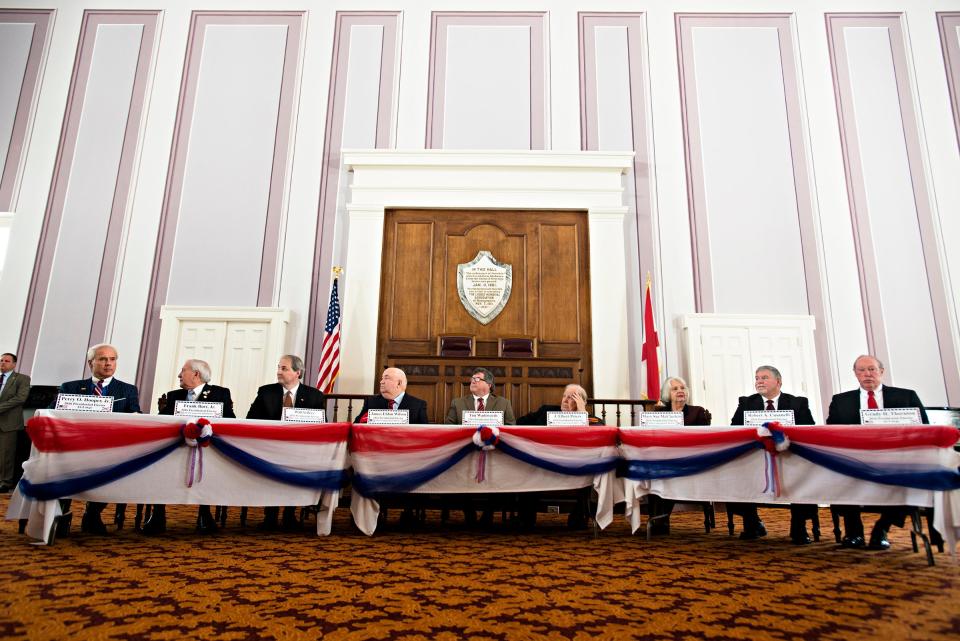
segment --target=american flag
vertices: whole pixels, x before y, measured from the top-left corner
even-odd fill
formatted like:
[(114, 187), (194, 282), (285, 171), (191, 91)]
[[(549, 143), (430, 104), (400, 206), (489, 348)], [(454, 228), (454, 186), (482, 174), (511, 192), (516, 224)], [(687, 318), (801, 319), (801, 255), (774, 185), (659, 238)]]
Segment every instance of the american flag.
[(341, 312), (338, 294), (338, 281), (335, 277), (332, 285), (323, 341), (321, 359), (318, 371), (318, 378), (316, 387), (326, 394), (332, 393), (335, 381), (339, 373), (340, 363), (340, 336)]

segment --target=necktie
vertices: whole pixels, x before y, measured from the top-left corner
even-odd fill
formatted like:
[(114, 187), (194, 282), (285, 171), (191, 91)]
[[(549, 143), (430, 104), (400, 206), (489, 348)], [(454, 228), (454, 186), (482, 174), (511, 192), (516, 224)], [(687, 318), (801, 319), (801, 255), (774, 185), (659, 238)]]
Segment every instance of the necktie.
[(193, 389), (192, 389), (187, 392), (186, 399), (188, 401), (194, 401), (196, 397)]
[(2, 389), (4, 381), (7, 375), (4, 373), (0, 373), (0, 389)]
[(477, 411), (485, 411), (485, 406), (483, 398), (478, 398), (476, 403)]
[(773, 411), (775, 410), (772, 399), (767, 399), (766, 402), (766, 408), (764, 408), (768, 411)]
[(392, 399), (391, 402), (391, 409), (394, 410), (398, 409), (398, 404), (396, 400), (397, 399)]
[(879, 407), (875, 396), (875, 392), (871, 390), (872, 391), (868, 391), (868, 409), (879, 409)]
[(291, 393), (288, 389), (284, 394), (283, 403), (283, 408), (293, 408), (294, 404)]
[(97, 396), (103, 396), (103, 386), (102, 381), (98, 380), (95, 385), (94, 390), (94, 394)]

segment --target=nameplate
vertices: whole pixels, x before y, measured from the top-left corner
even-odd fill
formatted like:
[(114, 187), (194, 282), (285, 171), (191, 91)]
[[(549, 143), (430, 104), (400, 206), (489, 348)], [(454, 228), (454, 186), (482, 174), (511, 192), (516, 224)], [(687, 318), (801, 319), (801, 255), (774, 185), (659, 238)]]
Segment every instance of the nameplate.
[(175, 407), (174, 416), (181, 416), (203, 418), (223, 418), (223, 402), (189, 401), (181, 401), (179, 400), (175, 402)]
[(489, 426), (503, 426), (503, 411), (464, 411), (462, 415), (462, 425), (471, 426), (478, 426), (482, 425)]
[(744, 411), (744, 426), (761, 426), (765, 423), (772, 422), (777, 422), (785, 426), (795, 426), (795, 418), (793, 410), (764, 410), (760, 411)]
[(564, 412), (562, 411), (547, 411), (547, 426), (588, 426), (589, 420), (587, 412), (583, 411)]
[(684, 425), (683, 416), (683, 412), (677, 411), (656, 411), (646, 412), (639, 413), (640, 425), (646, 427), (675, 427)]
[(868, 425), (918, 425), (922, 424), (920, 412), (919, 408), (885, 408), (881, 409), (860, 409), (861, 424)]
[(369, 409), (367, 415), (367, 424), (372, 425), (409, 425), (409, 410), (405, 409)]
[(309, 408), (283, 408), (281, 420), (283, 421), (305, 423), (326, 423), (325, 410)]
[(82, 412), (93, 412), (108, 413), (113, 411), (114, 397), (110, 396), (83, 395), (77, 394), (58, 394), (55, 409)]

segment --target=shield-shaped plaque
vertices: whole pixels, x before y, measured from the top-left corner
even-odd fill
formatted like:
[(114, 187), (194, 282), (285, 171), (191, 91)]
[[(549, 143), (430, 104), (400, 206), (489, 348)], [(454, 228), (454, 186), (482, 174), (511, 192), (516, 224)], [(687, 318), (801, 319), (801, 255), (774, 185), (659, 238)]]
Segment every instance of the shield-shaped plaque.
[(471, 316), (484, 325), (488, 324), (498, 316), (508, 302), (512, 288), (512, 265), (497, 262), (489, 251), (480, 251), (470, 263), (458, 264), (457, 271), (457, 285), (459, 297), (466, 310)]

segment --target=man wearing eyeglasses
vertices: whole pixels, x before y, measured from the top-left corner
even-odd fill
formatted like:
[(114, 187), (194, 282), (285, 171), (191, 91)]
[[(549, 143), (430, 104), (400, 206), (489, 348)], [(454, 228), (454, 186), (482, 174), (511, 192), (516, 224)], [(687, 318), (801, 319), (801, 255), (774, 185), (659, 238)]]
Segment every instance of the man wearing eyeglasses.
[(493, 393), (495, 383), (494, 374), (485, 368), (476, 368), (473, 372), (470, 379), (470, 394), (453, 399), (445, 419), (446, 424), (462, 424), (463, 411), (502, 411), (504, 425), (516, 425), (516, 420), (510, 400)]

